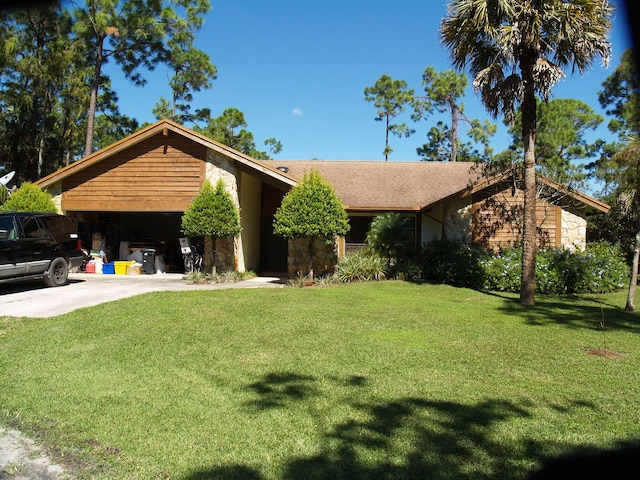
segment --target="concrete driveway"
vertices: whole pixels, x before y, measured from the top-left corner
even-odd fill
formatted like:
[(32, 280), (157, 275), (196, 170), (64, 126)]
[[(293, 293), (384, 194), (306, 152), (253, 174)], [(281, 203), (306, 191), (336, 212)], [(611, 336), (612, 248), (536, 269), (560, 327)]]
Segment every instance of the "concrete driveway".
[(114, 275), (72, 273), (69, 277), (69, 283), (61, 287), (46, 287), (41, 280), (20, 282), (0, 285), (0, 316), (29, 317), (40, 318), (51, 317), (67, 313), (79, 308), (88, 307), (102, 303), (149, 292), (206, 290), (240, 288), (276, 288), (284, 286), (285, 281), (277, 277), (258, 277), (236, 283), (195, 285), (184, 281), (182, 274)]

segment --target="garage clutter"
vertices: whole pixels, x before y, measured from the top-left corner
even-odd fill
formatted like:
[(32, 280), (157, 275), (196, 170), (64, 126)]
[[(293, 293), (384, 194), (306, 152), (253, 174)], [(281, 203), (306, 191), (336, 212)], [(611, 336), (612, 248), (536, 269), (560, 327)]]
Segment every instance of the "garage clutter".
[(105, 246), (105, 242), (100, 233), (95, 233), (92, 238), (92, 247), (90, 253), (90, 259), (85, 266), (85, 273), (127, 275), (152, 274), (161, 274), (167, 272), (162, 255), (156, 255), (155, 249), (149, 249), (139, 248), (132, 250), (129, 246), (129, 242), (120, 242), (119, 256), (120, 260), (114, 260), (110, 261), (110, 252)]

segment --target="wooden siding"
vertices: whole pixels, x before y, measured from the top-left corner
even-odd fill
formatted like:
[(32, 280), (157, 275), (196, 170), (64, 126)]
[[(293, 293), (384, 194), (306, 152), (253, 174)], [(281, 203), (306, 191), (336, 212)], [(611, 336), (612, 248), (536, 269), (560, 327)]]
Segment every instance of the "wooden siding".
[[(524, 202), (524, 192), (517, 189), (513, 191), (508, 189), (490, 195), (486, 194), (473, 194), (473, 242), (496, 250), (501, 247), (518, 245), (522, 239), (522, 217)], [(540, 247), (561, 246), (561, 207), (550, 204), (539, 198), (536, 203), (536, 210), (538, 229), (538, 243)]]
[(152, 137), (80, 171), (63, 180), (62, 189), (62, 209), (69, 211), (184, 212), (200, 190), (205, 174), (206, 147), (176, 134), (164, 135), (160, 133)]

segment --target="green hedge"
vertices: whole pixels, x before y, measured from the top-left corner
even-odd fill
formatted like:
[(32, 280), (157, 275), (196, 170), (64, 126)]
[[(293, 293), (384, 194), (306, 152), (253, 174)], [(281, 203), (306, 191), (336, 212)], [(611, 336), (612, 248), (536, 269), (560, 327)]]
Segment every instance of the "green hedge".
[[(520, 288), (521, 261), (522, 253), (521, 249), (505, 249), (495, 255), (480, 248), (466, 246), (460, 242), (443, 240), (433, 240), (424, 246), (422, 253), (423, 276), (425, 280), (488, 291), (518, 292)], [(565, 249), (553, 249), (539, 250), (536, 257), (536, 291), (540, 293), (555, 294), (578, 293), (604, 293), (623, 288), (629, 276), (629, 268), (625, 263), (621, 250), (617, 247), (603, 242), (588, 245), (586, 251), (572, 251)]]
[(478, 288), (483, 285), (485, 274), (483, 262), (488, 255), (483, 249), (467, 245), (457, 241), (453, 241), (434, 239), (423, 246), (420, 262), (424, 279), (430, 281), (461, 287)]

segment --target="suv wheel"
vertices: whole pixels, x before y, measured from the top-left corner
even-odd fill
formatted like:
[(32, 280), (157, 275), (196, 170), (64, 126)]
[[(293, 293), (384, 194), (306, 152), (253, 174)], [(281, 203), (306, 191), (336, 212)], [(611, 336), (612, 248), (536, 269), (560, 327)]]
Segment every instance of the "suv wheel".
[(57, 257), (52, 261), (48, 270), (47, 275), (44, 279), (45, 283), (49, 286), (61, 286), (66, 284), (67, 282), (69, 270), (68, 265), (65, 259), (60, 257)]

